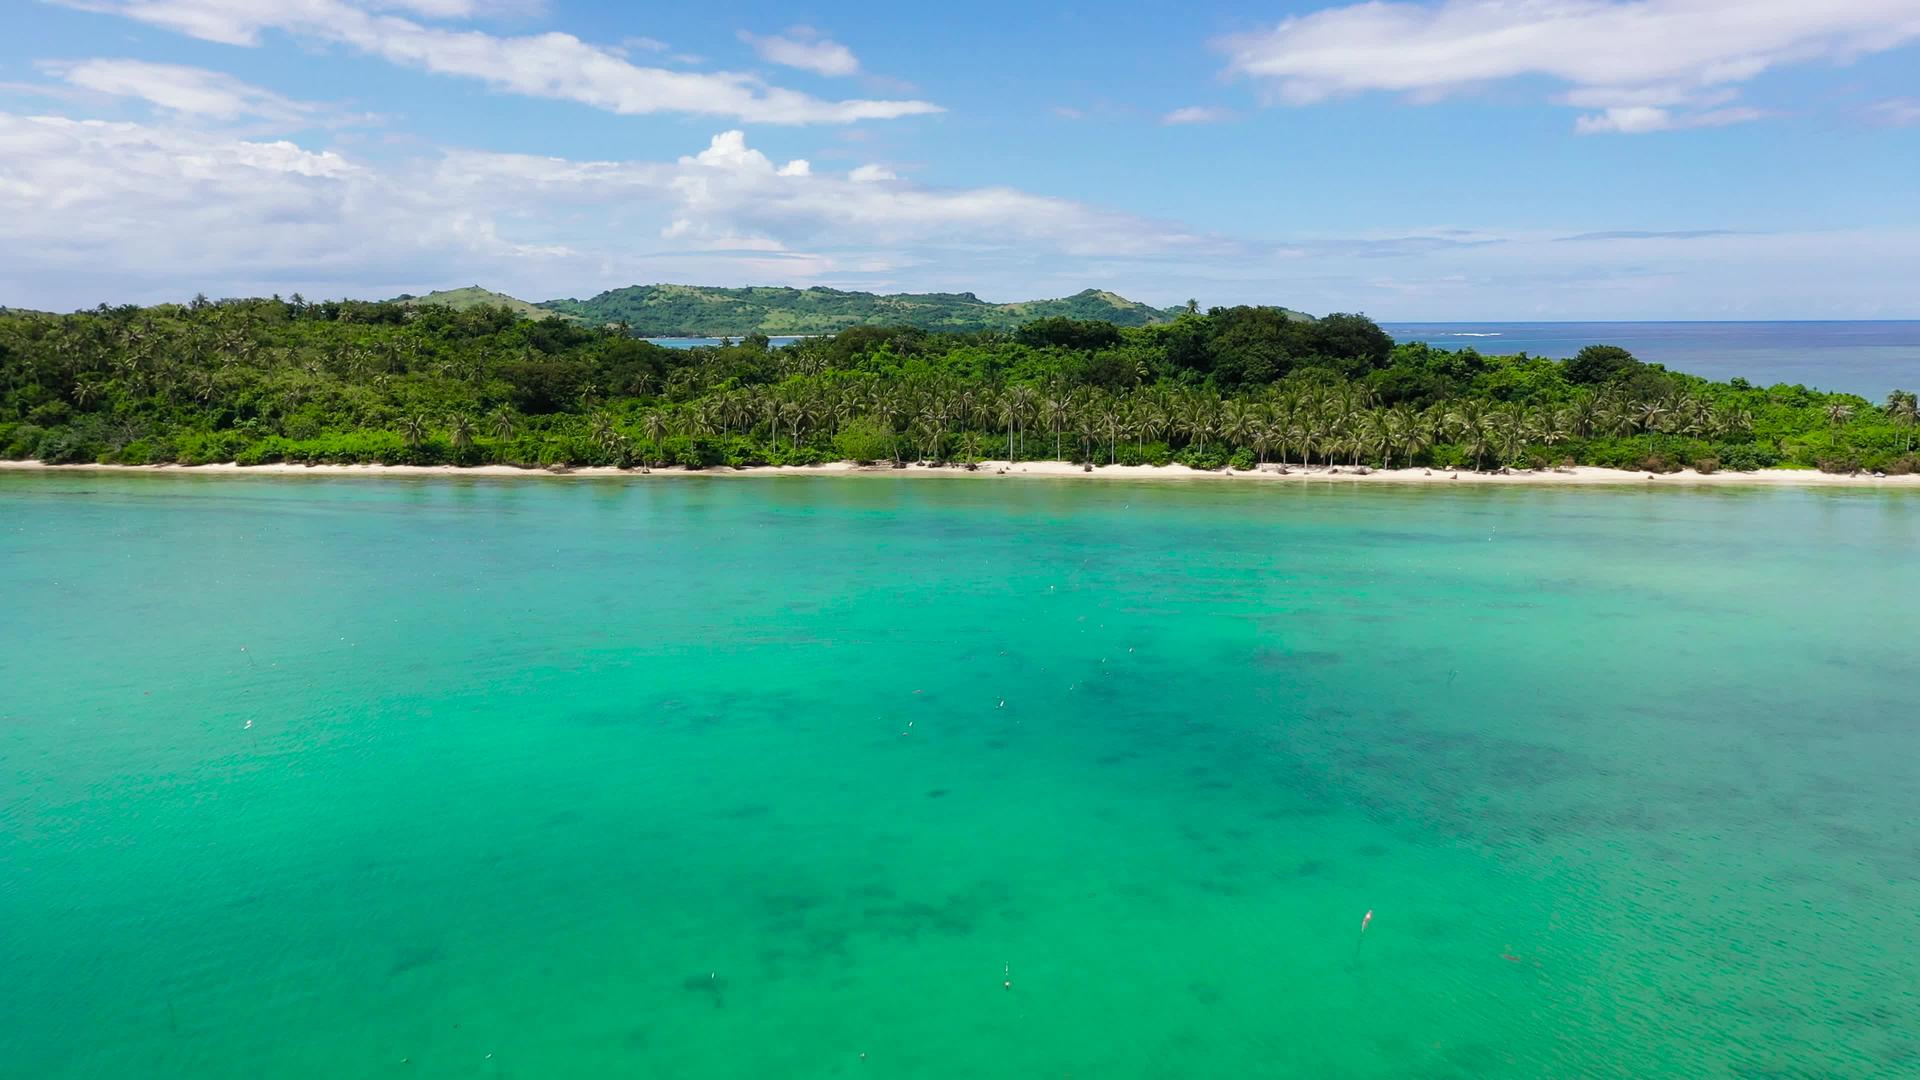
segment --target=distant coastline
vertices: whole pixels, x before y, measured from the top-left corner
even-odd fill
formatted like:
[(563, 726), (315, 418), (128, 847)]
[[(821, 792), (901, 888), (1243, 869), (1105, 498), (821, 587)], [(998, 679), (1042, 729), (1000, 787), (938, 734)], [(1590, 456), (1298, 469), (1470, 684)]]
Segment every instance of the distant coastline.
[(992, 478), (1011, 477), (1106, 480), (1175, 480), (1439, 485), (1444, 486), (1705, 486), (1903, 488), (1920, 490), (1920, 473), (1892, 476), (1834, 473), (1803, 469), (1700, 472), (1690, 469), (1661, 473), (1582, 466), (1527, 471), (1477, 472), (1467, 469), (1262, 466), (1252, 470), (1202, 470), (1183, 465), (1086, 465), (1063, 461), (983, 461), (970, 468), (964, 465), (827, 463), (816, 465), (768, 465), (691, 469), (679, 466), (635, 467), (588, 466), (556, 469), (494, 465), (265, 464), (135, 465), (84, 463), (55, 465), (16, 460), (0, 462), (0, 472), (47, 473), (105, 472), (121, 474), (227, 476), (318, 476), (555, 479), (647, 479), (652, 477), (881, 476)]

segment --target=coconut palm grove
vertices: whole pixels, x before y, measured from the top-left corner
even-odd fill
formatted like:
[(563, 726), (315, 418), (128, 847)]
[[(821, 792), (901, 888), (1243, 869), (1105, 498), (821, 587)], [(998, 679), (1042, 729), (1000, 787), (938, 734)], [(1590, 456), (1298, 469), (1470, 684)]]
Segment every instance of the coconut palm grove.
[(1054, 317), (1009, 332), (933, 333), (909, 327), (862, 326), (773, 348), (762, 335), (690, 350), (661, 347), (615, 326), (595, 328), (488, 307), (463, 310), (380, 302), (306, 302), (297, 297), (0, 315), (0, 445), (7, 457), (55, 463), (345, 463), (719, 468), (835, 461), (968, 463), (1032, 459), (1244, 469), (1260, 466), (1538, 468), (1583, 464), (1651, 471), (1790, 468), (1901, 473), (1914, 471), (1915, 394), (1898, 390), (1882, 403), (1801, 386), (1713, 382), (1639, 361), (1623, 349), (1596, 343), (1567, 361), (1396, 343), (1366, 316), (1337, 314), (1307, 321), (1276, 307), (1220, 307), (1142, 328)]

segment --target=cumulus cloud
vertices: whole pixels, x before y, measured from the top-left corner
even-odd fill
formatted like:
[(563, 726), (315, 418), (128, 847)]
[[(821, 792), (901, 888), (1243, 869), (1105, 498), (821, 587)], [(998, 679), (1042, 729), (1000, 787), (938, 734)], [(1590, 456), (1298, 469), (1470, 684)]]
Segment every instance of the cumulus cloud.
[(1548, 0), (1443, 0), (1432, 4), (1370, 2), (1289, 18), (1271, 29), (1224, 38), (1230, 71), (1265, 83), (1281, 103), (1305, 105), (1362, 92), (1397, 92), (1425, 102), (1495, 81), (1540, 76), (1566, 86), (1558, 102), (1601, 112), (1580, 118), (1582, 131), (1632, 133), (1743, 122), (1766, 114), (1756, 109), (1722, 108), (1742, 84), (1773, 68), (1809, 62), (1838, 63), (1920, 39), (1920, 11), (1911, 0)]
[(401, 65), (440, 74), (479, 79), (500, 90), (536, 97), (574, 101), (621, 114), (676, 113), (729, 117), (745, 121), (780, 124), (845, 123), (941, 112), (939, 105), (919, 100), (827, 100), (769, 84), (751, 75), (727, 72), (687, 72), (634, 64), (616, 50), (595, 46), (563, 32), (504, 37), (479, 31), (428, 25), (381, 10), (396, 7), (427, 17), (465, 17), (481, 9), (470, 0), (413, 0), (404, 4), (381, 4), (371, 0), (292, 0), (268, 4), (253, 0), (68, 0), (78, 6), (111, 12), (210, 41), (243, 46), (257, 45), (266, 31), (277, 30), (310, 40), (344, 46)]
[(776, 164), (737, 131), (722, 132), (696, 153), (668, 160), (594, 161), (457, 150), (385, 166), (285, 141), (257, 141), (189, 127), (0, 114), (0, 246), (13, 254), (0, 269), (0, 293), (9, 303), (73, 307), (205, 289), (209, 293), (316, 291), (370, 296), (477, 278), (542, 297), (586, 283), (599, 287), (672, 279), (806, 284), (936, 264), (954, 279), (1005, 280), (993, 268), (1063, 258), (1082, 268), (1110, 260), (1234, 254), (1236, 247), (1186, 228), (1005, 187), (935, 189), (873, 172), (816, 173), (801, 158)]
[(169, 282), (172, 291), (239, 282), (298, 282), (407, 279), (421, 268), (444, 261), (448, 253), (497, 260), (538, 253), (537, 246), (502, 241), (489, 218), (465, 209), (427, 206), (419, 192), (332, 152), (309, 150), (288, 141), (252, 141), (193, 129), (0, 113), (0, 199), (9, 209), (0, 216), (0, 244), (12, 253), (0, 273), (0, 287), (13, 297), (55, 299), (67, 306), (146, 295), (155, 282)]
[(164, 111), (222, 121), (255, 118), (290, 126), (310, 122), (330, 111), (319, 104), (293, 100), (219, 72), (193, 67), (125, 59), (98, 58), (74, 62), (47, 62), (40, 66), (75, 87), (96, 93), (142, 100)]
[(740, 40), (750, 45), (761, 58), (769, 62), (827, 76), (848, 76), (858, 73), (860, 65), (852, 51), (845, 46), (827, 39), (808, 27), (795, 27), (781, 35), (756, 35), (743, 30), (738, 33)]
[(1232, 118), (1232, 111), (1223, 108), (1196, 106), (1187, 106), (1172, 111), (1162, 116), (1161, 123), (1170, 126), (1220, 123)]
[(1074, 201), (1001, 187), (943, 189), (910, 184), (879, 166), (863, 166), (843, 176), (814, 172), (800, 159), (777, 166), (735, 129), (715, 135), (705, 149), (672, 162), (601, 161), (597, 162), (468, 151), (449, 153), (435, 182), (455, 190), (452, 197), (501, 198), (517, 205), (534, 196), (547, 201), (618, 205), (636, 203), (660, 207), (672, 218), (663, 234), (756, 237), (788, 249), (816, 246), (865, 249), (928, 245), (958, 245), (971, 249), (1030, 247), (1048, 253), (1088, 256), (1233, 253), (1235, 246), (1178, 225), (1095, 208)]

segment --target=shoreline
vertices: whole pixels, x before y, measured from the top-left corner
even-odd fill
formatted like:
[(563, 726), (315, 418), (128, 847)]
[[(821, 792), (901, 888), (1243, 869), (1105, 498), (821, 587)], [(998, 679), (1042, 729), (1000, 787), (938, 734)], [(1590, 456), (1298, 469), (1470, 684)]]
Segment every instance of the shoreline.
[(1830, 474), (1807, 469), (1701, 473), (1690, 470), (1660, 474), (1585, 466), (1535, 472), (1491, 473), (1424, 468), (1359, 470), (1347, 467), (1282, 467), (1271, 465), (1251, 471), (1201, 471), (1182, 465), (1106, 465), (1091, 468), (1062, 461), (982, 462), (973, 470), (957, 465), (860, 465), (846, 461), (813, 466), (754, 466), (738, 469), (721, 466), (702, 470), (670, 465), (649, 470), (596, 466), (554, 470), (503, 465), (451, 466), (313, 464), (275, 463), (247, 466), (225, 463), (202, 465), (125, 465), (88, 463), (57, 465), (17, 460), (0, 462), (0, 472), (84, 472), (234, 476), (486, 477), (568, 479), (640, 479), (655, 476), (931, 476), (984, 478), (1019, 477), (1066, 479), (1243, 481), (1478, 486), (1672, 486), (1920, 488), (1920, 474), (1878, 477), (1868, 474)]

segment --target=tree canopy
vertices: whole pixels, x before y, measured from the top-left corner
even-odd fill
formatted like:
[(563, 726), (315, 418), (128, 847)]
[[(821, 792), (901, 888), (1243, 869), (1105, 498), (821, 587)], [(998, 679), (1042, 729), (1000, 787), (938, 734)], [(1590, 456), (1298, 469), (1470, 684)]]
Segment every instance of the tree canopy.
[(560, 319), (530, 320), (503, 307), (321, 301), (293, 297), (98, 309), (66, 315), (0, 312), (0, 454), (57, 463), (264, 462), (506, 463), (530, 466), (683, 464), (698, 467), (854, 459), (965, 461), (1032, 457), (1250, 467), (1261, 462), (1539, 467), (1569, 462), (1647, 469), (1794, 466), (1912, 471), (1916, 416), (1911, 393), (1877, 402), (1795, 386), (1716, 383), (1643, 362), (1617, 346), (1593, 345), (1568, 361), (1397, 344), (1365, 315), (1338, 314), (1308, 322), (1278, 307), (1184, 309), (1162, 324), (1134, 326), (1056, 314), (1004, 331), (946, 333), (905, 326), (863, 326), (774, 348), (762, 334), (716, 348), (668, 349), (613, 329)]

